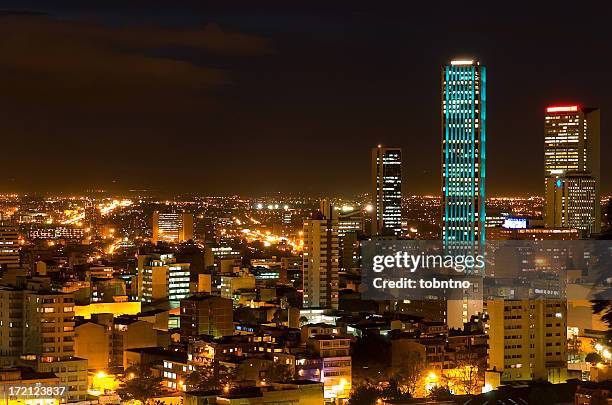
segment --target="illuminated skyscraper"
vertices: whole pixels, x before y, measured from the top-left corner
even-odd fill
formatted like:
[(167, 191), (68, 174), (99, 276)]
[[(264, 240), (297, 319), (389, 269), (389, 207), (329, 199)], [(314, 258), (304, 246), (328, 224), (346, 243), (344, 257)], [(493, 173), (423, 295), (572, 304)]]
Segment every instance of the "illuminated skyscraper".
[(486, 69), (476, 60), (455, 60), (444, 67), (442, 75), (442, 227), (442, 239), (446, 242), (485, 242), (485, 162), (486, 120)]
[(600, 232), (601, 223), (600, 214), (600, 114), (597, 108), (581, 108), (575, 104), (565, 106), (554, 106), (546, 108), (545, 127), (545, 160), (544, 165), (546, 205), (545, 210), (545, 223), (547, 227), (571, 227), (581, 230), (584, 236)]
[(155, 244), (159, 241), (174, 243), (186, 241), (193, 239), (193, 215), (189, 213), (162, 213), (155, 211), (153, 214), (153, 238), (152, 242)]
[(303, 252), (304, 291), (303, 300), (304, 308), (314, 308), (337, 309), (339, 301), (339, 257), (338, 220), (333, 215), (325, 216), (323, 212), (330, 213), (334, 210), (330, 207), (314, 214), (311, 219), (305, 220), (303, 226), (304, 247)]
[(384, 229), (391, 232), (396, 235), (401, 235), (401, 207), (402, 187), (401, 148), (387, 148), (380, 145), (372, 150), (372, 197), (373, 201), (372, 220), (372, 234), (380, 234)]
[[(454, 60), (443, 68), (442, 77), (442, 202), (442, 239), (446, 247), (453, 250), (462, 249), (462, 254), (472, 254), (477, 253), (472, 249), (480, 249), (485, 239), (485, 225), (486, 221), (485, 206), (486, 84), (486, 69), (476, 60)], [(467, 280), (471, 282), (471, 287), (464, 290), (450, 290), (447, 299), (447, 323), (449, 327), (460, 328), (473, 316), (482, 311), (482, 292), (480, 275), (474, 274)]]

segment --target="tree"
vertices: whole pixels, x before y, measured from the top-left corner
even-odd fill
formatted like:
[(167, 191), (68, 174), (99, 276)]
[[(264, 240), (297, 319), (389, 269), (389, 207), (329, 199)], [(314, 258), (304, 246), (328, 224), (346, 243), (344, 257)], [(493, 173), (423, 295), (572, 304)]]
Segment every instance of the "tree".
[(349, 399), (349, 405), (375, 405), (382, 394), (380, 389), (374, 385), (369, 383), (364, 384), (359, 386), (353, 390)]
[(145, 404), (149, 403), (154, 398), (161, 395), (163, 388), (161, 384), (162, 378), (153, 376), (150, 369), (144, 366), (140, 366), (135, 368), (129, 368), (126, 372), (121, 384), (117, 391), (118, 394), (123, 401), (137, 400)]
[(441, 386), (437, 386), (430, 391), (429, 396), (434, 399), (440, 401), (451, 399), (453, 395), (449, 390), (447, 387)]
[(591, 352), (586, 355), (585, 360), (587, 362), (594, 364), (600, 363), (602, 360), (602, 356), (595, 352)]
[(236, 379), (235, 370), (220, 364), (209, 364), (211, 365), (196, 366), (192, 372), (187, 376), (185, 382), (188, 390), (201, 391), (219, 390), (227, 387), (232, 388)]
[(414, 396), (418, 388), (418, 386), (422, 376), (424, 363), (419, 352), (413, 351), (409, 351), (406, 355), (401, 364), (397, 369), (397, 374), (394, 378), (401, 382), (406, 387), (406, 391), (412, 396)]
[(284, 383), (292, 379), (293, 377), (291, 370), (289, 366), (285, 364), (274, 362), (268, 370), (266, 370), (265, 375), (266, 381), (271, 382), (280, 382)]
[(382, 394), (383, 398), (387, 399), (398, 400), (406, 400), (412, 398), (412, 395), (406, 390), (405, 386), (401, 385), (399, 380), (395, 378), (391, 378), (388, 385), (382, 390)]
[(391, 359), (391, 346), (388, 340), (379, 335), (373, 334), (360, 338), (354, 346), (353, 359), (353, 382), (365, 381), (369, 379), (376, 381), (386, 380), (390, 376), (386, 373), (390, 369)]
[(308, 324), (309, 320), (306, 316), (301, 316), (299, 319), (300, 325)]
[(481, 375), (481, 370), (476, 362), (468, 361), (461, 362), (458, 362), (454, 370), (452, 381), (464, 394), (477, 394), (481, 385), (482, 380)]
[(272, 320), (276, 325), (277, 326), (281, 326), (284, 320), (286, 320), (286, 317), (284, 316), (284, 312), (286, 312), (279, 308), (274, 312)]

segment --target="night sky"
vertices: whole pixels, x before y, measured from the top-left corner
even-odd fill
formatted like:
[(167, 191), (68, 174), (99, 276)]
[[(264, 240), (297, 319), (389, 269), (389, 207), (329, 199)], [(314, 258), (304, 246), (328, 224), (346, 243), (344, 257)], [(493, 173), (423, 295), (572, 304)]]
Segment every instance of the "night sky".
[(432, 2), (429, 9), (410, 5), (415, 2), (322, 2), (223, 2), (157, 1), (30, 2), (0, 2), (0, 131), (1, 137), (0, 192), (62, 191), (150, 189), (211, 195), (226, 194), (258, 195), (271, 192), (299, 192), (311, 195), (347, 195), (369, 191), (370, 148), (380, 143), (403, 148), (405, 194), (439, 193), (440, 155), (440, 69), (445, 62), (459, 56), (473, 56), (488, 67), (487, 189), (489, 195), (543, 194), (543, 117), (545, 105), (569, 102), (602, 108), (602, 192), (612, 192), (610, 123), (612, 114), (612, 32), (609, 28), (609, 10), (595, 7), (556, 7), (551, 11), (507, 2), (508, 9), (445, 9), (442, 2)]

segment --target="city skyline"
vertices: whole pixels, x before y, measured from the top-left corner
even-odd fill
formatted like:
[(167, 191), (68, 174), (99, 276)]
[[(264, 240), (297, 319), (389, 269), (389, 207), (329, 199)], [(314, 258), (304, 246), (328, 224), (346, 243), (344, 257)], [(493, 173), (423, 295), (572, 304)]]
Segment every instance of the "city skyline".
[(531, 4), (528, 8), (404, 2), (366, 3), (340, 0), (322, 2), (159, 0), (6, 0), (0, 10), (1, 146), (0, 173), (0, 400), (7, 405), (252, 405), (334, 405), (612, 403), (612, 142), (607, 125), (612, 109), (608, 20), (599, 8)]
[[(445, 16), (436, 21), (425, 12), (424, 22), (416, 23), (402, 9), (391, 19), (389, 11), (359, 10), (347, 18), (325, 9), (313, 14), (295, 7), (267, 14), (267, 26), (243, 17), (234, 9), (215, 6), (213, 14), (199, 6), (173, 7), (166, 15), (143, 12), (132, 19), (118, 18), (128, 7), (111, 3), (88, 11), (69, 6), (28, 2), (14, 5), (31, 13), (5, 11), (3, 18), (7, 30), (28, 35), (4, 43), (5, 69), (29, 65), (35, 74), (24, 68), (6, 88), (6, 115), (1, 128), (13, 153), (0, 163), (0, 191), (11, 192), (152, 189), (209, 194), (259, 193), (273, 190), (318, 195), (334, 191), (344, 196), (368, 190), (368, 149), (379, 143), (404, 149), (404, 194), (431, 194), (439, 191), (439, 70), (448, 59), (465, 55), (480, 59), (489, 69), (489, 122), (487, 190), (489, 195), (541, 194), (542, 179), (529, 176), (542, 166), (543, 118), (546, 106), (568, 103), (599, 107), (602, 112), (602, 156), (609, 154), (612, 145), (606, 134), (606, 111), (610, 111), (605, 75), (597, 66), (605, 66), (608, 56), (592, 50), (602, 41), (596, 24), (580, 23), (584, 33), (600, 39), (585, 42), (572, 37), (561, 45), (553, 40), (559, 31), (558, 25), (539, 27), (540, 9), (520, 21), (521, 30), (515, 39), (509, 18), (480, 12), (466, 16), (475, 29), (464, 33)], [(551, 69), (562, 49), (573, 46), (588, 56), (564, 61), (560, 69)], [(602, 159), (602, 193), (612, 190), (607, 160)], [(180, 158), (172, 164), (156, 164), (151, 157), (162, 151)], [(575, 16), (558, 10), (548, 17), (567, 22)], [(88, 49), (90, 58), (74, 58), (75, 49)], [(444, 35), (462, 33), (462, 41), (448, 41)], [(424, 46), (418, 39), (433, 38), (433, 46)], [(375, 56), (365, 61), (360, 56), (367, 52)], [(157, 84), (142, 84), (152, 78)], [(514, 164), (516, 171), (504, 170)], [(365, 77), (369, 85), (359, 85)], [(495, 51), (504, 46), (503, 55)]]

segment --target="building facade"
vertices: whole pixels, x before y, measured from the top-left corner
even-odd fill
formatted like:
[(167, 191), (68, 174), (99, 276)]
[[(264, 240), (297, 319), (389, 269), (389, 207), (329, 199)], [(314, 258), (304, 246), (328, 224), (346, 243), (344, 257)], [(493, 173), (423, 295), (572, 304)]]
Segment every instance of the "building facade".
[(186, 241), (193, 239), (193, 215), (189, 213), (163, 213), (156, 211), (153, 214), (153, 235), (152, 242), (155, 244), (160, 241), (170, 243), (176, 243)]
[(220, 337), (232, 335), (234, 331), (233, 324), (233, 303), (231, 299), (205, 294), (197, 294), (181, 300), (180, 316), (181, 334), (186, 340), (190, 337), (201, 335), (209, 335), (215, 337)]
[(442, 233), (442, 239), (446, 242), (484, 242), (486, 217), (485, 210), (486, 112), (486, 69), (477, 60), (454, 60), (444, 67), (442, 74)]
[(372, 149), (372, 201), (373, 205), (372, 216), (372, 235), (380, 234), (384, 230), (398, 236), (402, 233), (401, 215), (402, 179), (402, 152), (400, 148), (393, 148), (380, 146)]
[(0, 222), (0, 277), (3, 270), (10, 268), (18, 268), (20, 265), (20, 257), (19, 236), (17, 227), (7, 223)]
[(167, 299), (173, 301), (179, 301), (189, 295), (190, 270), (190, 263), (177, 263), (173, 254), (154, 254), (150, 255), (139, 255), (137, 265), (137, 278), (138, 298), (140, 302), (150, 303), (155, 301)]
[(338, 221), (332, 217), (328, 218), (322, 212), (318, 212), (303, 223), (303, 236), (304, 240), (303, 255), (304, 292), (303, 299), (304, 308), (316, 308), (337, 309), (339, 301), (339, 254)]
[(581, 231), (583, 237), (587, 237), (594, 233), (599, 233), (601, 229), (600, 204), (600, 114), (597, 108), (582, 108), (577, 105), (567, 105), (565, 106), (551, 106), (546, 109), (544, 143), (545, 209), (544, 214), (546, 227), (572, 227)]
[(489, 337), (489, 369), (494, 369), (502, 373), (501, 378), (502, 382), (511, 381), (544, 379), (554, 383), (564, 382), (567, 377), (567, 309), (566, 302), (562, 300), (552, 300), (532, 299), (518, 300), (496, 299), (486, 301), (485, 309), (486, 321), (485, 329)]

